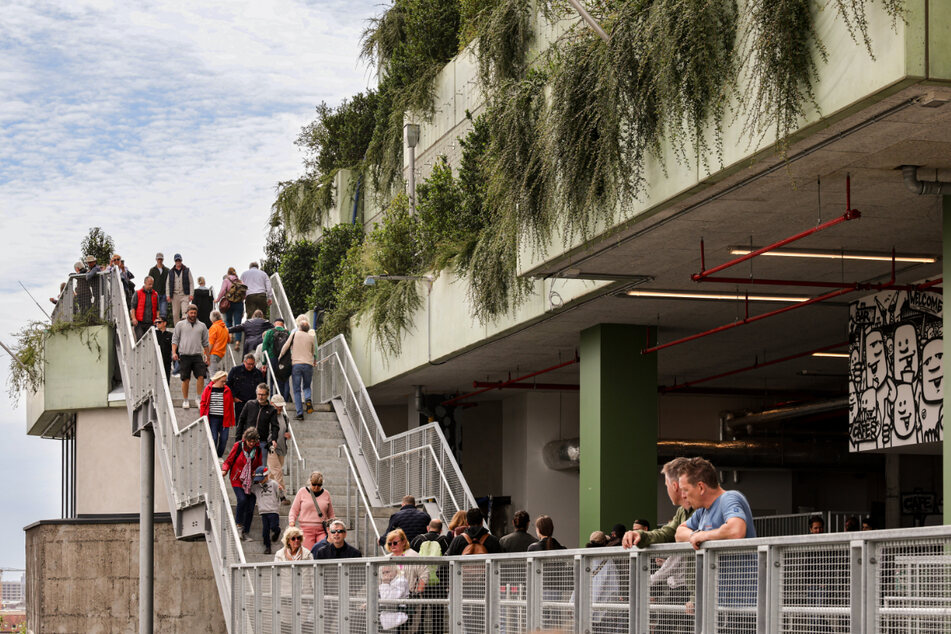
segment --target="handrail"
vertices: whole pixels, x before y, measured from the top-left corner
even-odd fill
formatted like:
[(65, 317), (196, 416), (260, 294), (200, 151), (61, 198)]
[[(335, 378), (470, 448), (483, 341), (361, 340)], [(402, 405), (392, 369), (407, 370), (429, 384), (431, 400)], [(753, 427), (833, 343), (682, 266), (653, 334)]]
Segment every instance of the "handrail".
[[(341, 444), (338, 449), (343, 451), (348, 463), (349, 474), (354, 480), (358, 495), (363, 507), (362, 511), (367, 520), (366, 522), (372, 529), (373, 535), (377, 538), (371, 542), (379, 549), (379, 541), (381, 536), (375, 522), (372, 511), (372, 507), (369, 502), (360, 479), (351, 453), (349, 447), (345, 444)], [(348, 494), (347, 504), (347, 508), (349, 512), (349, 496)], [(352, 523), (356, 524), (356, 516)], [(355, 515), (359, 511), (355, 508)], [(369, 556), (367, 552), (363, 555)], [(359, 534), (357, 539), (359, 540)]]
[[(125, 391), (126, 404), (131, 419), (135, 423), (138, 410), (151, 404), (155, 416), (149, 416), (155, 434), (159, 465), (169, 500), (176, 535), (181, 531), (181, 519), (178, 513), (203, 502), (208, 519), (205, 535), (221, 604), (230, 629), (230, 619), (232, 595), (230, 565), (246, 563), (207, 420), (204, 416), (187, 425), (179, 427), (154, 328), (137, 341), (134, 337), (124, 288), (118, 269), (99, 275), (89, 297), (76, 304), (72, 282), (67, 284), (53, 313), (53, 321), (72, 321), (88, 301), (91, 310), (94, 301), (100, 318), (113, 323), (116, 332), (117, 358)], [(71, 280), (81, 276), (72, 274)]]

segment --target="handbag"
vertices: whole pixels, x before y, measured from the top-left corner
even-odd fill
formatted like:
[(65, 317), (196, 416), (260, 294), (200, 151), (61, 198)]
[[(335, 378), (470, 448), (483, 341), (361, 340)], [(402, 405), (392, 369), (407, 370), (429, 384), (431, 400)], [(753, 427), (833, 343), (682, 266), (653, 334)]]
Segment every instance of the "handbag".
[(230, 307), (231, 304), (229, 300), (225, 298), (222, 298), (219, 302), (218, 306), (220, 311), (227, 311)]
[(275, 371), (276, 377), (282, 381), (284, 381), (291, 375), (293, 366), (291, 353), (293, 345), (293, 340), (296, 332), (291, 335), (287, 349), (279, 358), (276, 365)]
[[(307, 486), (307, 489), (311, 496), (316, 510), (317, 510), (318, 515), (321, 519), (321, 524), (323, 527), (325, 533), (327, 533), (328, 528), (330, 523), (331, 523), (332, 519), (323, 519), (323, 515), (320, 509), (319, 505), (317, 501), (317, 497), (311, 488)], [(325, 490), (323, 488), (321, 496)]]

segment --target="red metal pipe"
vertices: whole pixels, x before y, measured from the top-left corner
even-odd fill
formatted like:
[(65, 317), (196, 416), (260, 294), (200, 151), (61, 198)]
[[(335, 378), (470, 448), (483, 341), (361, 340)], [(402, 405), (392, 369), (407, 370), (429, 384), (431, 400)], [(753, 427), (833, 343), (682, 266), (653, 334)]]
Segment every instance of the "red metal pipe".
[(764, 362), (757, 362), (751, 365), (694, 380), (659, 388), (659, 392), (664, 393), (672, 392), (688, 388), (698, 384), (754, 370), (812, 355), (816, 353), (828, 351), (848, 345), (848, 341), (828, 345)]
[(580, 389), (579, 385), (575, 384), (536, 383), (521, 382), (506, 384), (499, 382), (491, 382), (473, 381), (473, 387), (487, 387), (493, 389), (516, 389), (539, 390), (570, 391), (576, 391)]
[(792, 236), (758, 249), (720, 265), (690, 276), (695, 281), (699, 281), (704, 278), (768, 252), (782, 247), (818, 232), (846, 221), (861, 217), (859, 210), (848, 209), (842, 216), (826, 222)]
[(797, 309), (831, 299), (848, 293), (855, 292), (855, 288), (838, 289), (793, 305), (788, 306), (724, 325), (663, 344), (644, 349), (641, 353), (646, 354), (691, 341), (714, 334), (752, 323), (764, 319), (782, 314)]
[(443, 401), (441, 405), (450, 405), (462, 400), (475, 396), (494, 389), (500, 389), (508, 385), (568, 366), (578, 362), (579, 358), (577, 356), (573, 359), (547, 368), (496, 384), (491, 387), (484, 388)]

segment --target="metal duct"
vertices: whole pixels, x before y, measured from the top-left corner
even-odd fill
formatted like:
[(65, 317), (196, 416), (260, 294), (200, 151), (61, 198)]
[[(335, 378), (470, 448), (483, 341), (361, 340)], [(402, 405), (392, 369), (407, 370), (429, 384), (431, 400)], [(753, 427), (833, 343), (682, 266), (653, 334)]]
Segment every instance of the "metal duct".
[(578, 470), (580, 467), (580, 438), (573, 438), (549, 442), (543, 448), (543, 459), (546, 466), (551, 469), (560, 471), (571, 470)]
[(920, 181), (917, 176), (918, 166), (910, 165), (903, 165), (902, 168), (903, 179), (906, 186), (910, 191), (919, 195), (939, 195), (947, 193), (951, 195), (951, 183), (943, 181)]
[(786, 407), (779, 407), (751, 413), (726, 413), (721, 418), (724, 433), (729, 436), (733, 436), (736, 429), (742, 426), (761, 424), (808, 416), (835, 410), (848, 408), (848, 395), (827, 400)]

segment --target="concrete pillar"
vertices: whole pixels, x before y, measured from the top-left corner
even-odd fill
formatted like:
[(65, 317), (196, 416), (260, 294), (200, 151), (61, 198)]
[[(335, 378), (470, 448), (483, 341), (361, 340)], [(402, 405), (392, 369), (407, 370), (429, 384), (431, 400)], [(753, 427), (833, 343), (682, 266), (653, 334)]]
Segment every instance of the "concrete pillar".
[(657, 495), (657, 360), (655, 354), (644, 355), (640, 353), (646, 342), (646, 327), (615, 324), (601, 324), (582, 331), (580, 350), (580, 437), (581, 441), (579, 501), (580, 540), (583, 544), (593, 530), (608, 529), (619, 521), (629, 525), (637, 517), (646, 517), (656, 523)]
[[(951, 281), (951, 196), (943, 196), (943, 276), (944, 282), (941, 287), (946, 289)], [(951, 436), (948, 432), (945, 424), (943, 456), (943, 490), (941, 494), (945, 498), (943, 524), (951, 524), (951, 505), (947, 501), (948, 494), (951, 490)], [(943, 347), (945, 351), (951, 352), (951, 344), (949, 344), (949, 311), (945, 310), (943, 314)], [(951, 403), (951, 391), (945, 388), (943, 393), (944, 399), (943, 412), (947, 412)], [(943, 293), (943, 297), (947, 298), (949, 294)]]

